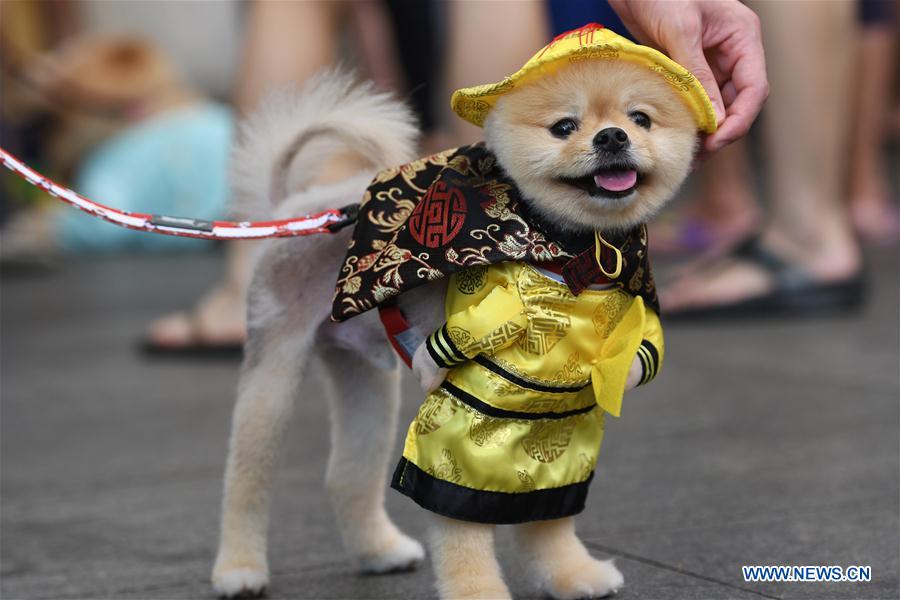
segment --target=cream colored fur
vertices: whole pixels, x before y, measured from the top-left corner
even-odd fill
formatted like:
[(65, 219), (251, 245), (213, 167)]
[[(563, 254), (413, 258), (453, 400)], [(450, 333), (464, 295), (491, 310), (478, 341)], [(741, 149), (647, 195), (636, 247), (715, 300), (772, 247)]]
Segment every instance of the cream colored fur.
[[(573, 228), (624, 229), (651, 219), (662, 206), (671, 199), (688, 174), (697, 142), (696, 127), (691, 114), (662, 76), (637, 65), (621, 61), (588, 60), (574, 63), (550, 76), (513, 91), (500, 98), (485, 122), (485, 137), (489, 147), (535, 208), (557, 223)], [(605, 127), (619, 127), (628, 134), (631, 146), (628, 152), (644, 179), (628, 198), (613, 200), (596, 198), (556, 179), (562, 176), (577, 177), (595, 171), (597, 157), (592, 144), (594, 136)], [(564, 117), (573, 117), (579, 122), (579, 130), (564, 140), (548, 135), (548, 128)], [(652, 123), (649, 131), (639, 127), (627, 115), (633, 111), (641, 111), (650, 116)]]
[(603, 561), (594, 559), (576, 536), (574, 518), (566, 518), (558, 520), (541, 521), (519, 525), (514, 528), (516, 546), (522, 549), (523, 557), (526, 562), (526, 573), (530, 574), (536, 586), (554, 598), (572, 600), (580, 598), (594, 598), (603, 597), (615, 592), (623, 585), (624, 579), (611, 560)]
[[(349, 228), (336, 235), (266, 241), (261, 247), (249, 293), (248, 336), (233, 421), (225, 479), (220, 543), (212, 578), (217, 593), (226, 596), (261, 593), (269, 583), (266, 543), (270, 497), (281, 438), (296, 399), (307, 401), (301, 381), (308, 362), (320, 363), (330, 383), (332, 449), (326, 479), (345, 547), (363, 570), (381, 572), (409, 568), (424, 559), (422, 545), (399, 532), (387, 515), (382, 504), (400, 396), (397, 363), (375, 314), (364, 315), (344, 325), (328, 322), (334, 280), (348, 243)], [(407, 108), (366, 84), (356, 84), (348, 73), (330, 72), (315, 79), (304, 90), (277, 94), (245, 126), (235, 154), (234, 187), (243, 214), (299, 215), (358, 202), (376, 170), (415, 158), (416, 127)], [(345, 170), (337, 183), (323, 183)], [(354, 174), (361, 163), (368, 167)]]
[[(335, 234), (263, 242), (249, 293), (248, 336), (233, 420), (225, 478), (220, 543), (212, 577), (215, 590), (226, 597), (261, 593), (269, 583), (266, 543), (270, 497), (282, 436), (296, 400), (311, 401), (302, 383), (306, 364), (316, 364), (328, 379), (332, 446), (326, 478), (343, 544), (362, 570), (379, 573), (412, 568), (425, 557), (421, 544), (400, 532), (384, 510), (384, 498), (399, 406), (399, 366), (374, 310), (339, 324), (328, 321), (333, 285), (349, 240), (350, 228)], [(485, 134), (490, 147), (538, 210), (563, 225), (601, 229), (625, 225), (650, 215), (674, 194), (687, 172), (694, 146), (693, 125), (660, 78), (602, 61), (590, 61), (530, 89), (526, 87), (501, 100), (487, 121)], [(247, 216), (293, 216), (359, 202), (375, 171), (415, 159), (416, 128), (406, 107), (342, 72), (329, 72), (315, 79), (303, 90), (276, 95), (244, 125), (235, 155), (234, 186), (238, 211)], [(516, 526), (518, 544), (538, 587), (558, 599), (606, 595), (622, 586), (622, 576), (611, 563), (594, 560), (575, 535), (572, 518)], [(429, 537), (438, 591), (443, 598), (503, 598), (509, 596), (494, 553), (494, 527), (435, 516)], [(562, 187), (553, 177), (566, 169), (589, 168), (585, 145), (597, 128), (611, 122), (628, 129), (646, 182), (625, 202), (605, 204)], [(442, 321), (446, 282), (439, 281), (403, 294), (398, 301), (408, 320), (422, 333), (432, 332)], [(547, 131), (561, 108), (584, 111), (584, 134), (560, 145)], [(657, 130), (635, 131), (621, 116), (636, 105), (653, 114)], [(445, 375), (419, 351), (415, 370), (428, 390)], [(605, 77), (622, 89), (615, 93), (592, 83)], [(633, 368), (628, 381), (632, 386), (641, 372)]]

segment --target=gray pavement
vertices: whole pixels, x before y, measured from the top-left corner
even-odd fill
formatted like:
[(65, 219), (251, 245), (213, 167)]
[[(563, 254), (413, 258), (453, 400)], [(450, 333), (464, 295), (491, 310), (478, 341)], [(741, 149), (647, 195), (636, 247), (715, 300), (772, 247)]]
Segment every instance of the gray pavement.
[[(869, 307), (860, 316), (728, 325), (668, 326), (667, 367), (654, 384), (627, 397), (622, 419), (610, 421), (588, 507), (578, 522), (581, 533), (597, 556), (615, 557), (627, 580), (619, 599), (688, 598), (899, 598), (900, 407), (898, 403), (898, 263), (895, 256), (873, 262), (874, 291)], [(219, 257), (207, 255), (182, 258), (142, 258), (84, 261), (44, 274), (7, 273), (0, 280), (0, 382), (2, 394), (0, 506), (0, 594), (4, 599), (75, 598), (212, 598), (207, 579), (215, 547), (221, 475), (238, 365), (236, 361), (185, 362), (145, 359), (133, 349), (144, 324), (162, 311), (182, 307), (214, 280), (222, 265)], [(296, 412), (277, 486), (271, 536), (272, 598), (432, 598), (429, 567), (410, 574), (377, 577), (356, 575), (342, 553), (322, 483), (327, 449), (327, 413), (314, 382)], [(871, 583), (744, 583), (740, 569), (743, 564), (871, 565)], [(403, 527), (421, 537), (425, 515), (408, 500), (391, 491), (388, 508)], [(528, 598), (507, 531), (500, 532), (499, 546), (513, 591)], [(414, 414), (419, 394), (407, 380), (403, 424)]]

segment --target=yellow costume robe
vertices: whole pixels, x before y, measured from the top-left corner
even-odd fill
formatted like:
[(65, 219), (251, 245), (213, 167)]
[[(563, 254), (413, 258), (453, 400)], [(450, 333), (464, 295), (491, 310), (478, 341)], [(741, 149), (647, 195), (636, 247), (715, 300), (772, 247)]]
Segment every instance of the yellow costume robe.
[(641, 299), (618, 288), (592, 286), (576, 296), (552, 273), (523, 262), (507, 262), (470, 268), (453, 274), (446, 301), (447, 323), (427, 338), (426, 347), (436, 363), (451, 370), (441, 386), (427, 396), (408, 432), (403, 453), (391, 485), (434, 513), (462, 520), (490, 523), (514, 523), (565, 517), (582, 511), (601, 443), (606, 412), (618, 416), (628, 373), (635, 355), (640, 359), (643, 371), (641, 384), (653, 379), (662, 364), (663, 338), (659, 318)]

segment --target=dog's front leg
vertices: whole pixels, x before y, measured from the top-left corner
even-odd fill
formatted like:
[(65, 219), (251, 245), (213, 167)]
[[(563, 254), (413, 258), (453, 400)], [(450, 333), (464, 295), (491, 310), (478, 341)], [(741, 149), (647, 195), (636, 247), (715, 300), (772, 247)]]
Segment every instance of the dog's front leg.
[(266, 552), (266, 542), (271, 488), (276, 469), (278, 452), (283, 432), (290, 416), (303, 358), (308, 349), (308, 336), (292, 334), (289, 327), (277, 332), (273, 329), (251, 332), (239, 386), (238, 397), (234, 412), (226, 470), (220, 543), (212, 578), (216, 593), (227, 597), (262, 594), (269, 578)]
[(460, 521), (434, 515), (430, 538), (430, 545), (436, 578), (436, 583), (440, 597), (447, 600), (466, 599), (486, 599), (494, 600), (511, 598), (503, 579), (501, 570), (496, 558), (494, 547), (494, 525)]
[(527, 563), (526, 571), (541, 590), (556, 599), (563, 600), (604, 597), (617, 591), (623, 585), (623, 577), (611, 560), (603, 561), (593, 558), (576, 535), (573, 517), (520, 524), (515, 527), (516, 543)]

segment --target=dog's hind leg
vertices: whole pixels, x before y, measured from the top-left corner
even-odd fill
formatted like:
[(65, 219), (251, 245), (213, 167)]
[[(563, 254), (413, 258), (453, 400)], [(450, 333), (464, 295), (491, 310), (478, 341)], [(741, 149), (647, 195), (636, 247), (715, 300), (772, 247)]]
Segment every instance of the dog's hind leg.
[(303, 356), (309, 345), (286, 332), (250, 332), (233, 420), (226, 471), (220, 543), (212, 578), (216, 592), (226, 597), (261, 594), (268, 583), (266, 548), (270, 495), (277, 464), (278, 452), (283, 432), (289, 420)]
[[(283, 433), (290, 417), (301, 377), (319, 325), (327, 319), (331, 282), (307, 272), (322, 261), (299, 259), (307, 248), (334, 251), (324, 239), (314, 246), (308, 241), (292, 240), (267, 245), (256, 269), (249, 299), (249, 328), (233, 421), (226, 469), (219, 548), (212, 576), (215, 591), (224, 596), (260, 594), (268, 584), (266, 545), (270, 498)], [(330, 239), (330, 246), (338, 246), (340, 240)]]
[(623, 577), (611, 560), (603, 561), (593, 558), (576, 535), (573, 517), (552, 520), (531, 522), (515, 526), (516, 547), (520, 548), (527, 563), (526, 571), (542, 591), (559, 600), (572, 600), (580, 598), (595, 598), (604, 597), (614, 593), (623, 585)]
[(400, 373), (396, 367), (397, 362), (386, 340), (379, 320), (374, 314), (361, 316), (343, 325), (325, 324), (322, 328), (320, 355), (331, 383), (331, 433), (332, 447), (327, 470), (326, 482), (345, 547), (363, 571), (381, 573), (411, 569), (424, 559), (424, 551), (421, 544), (401, 532), (390, 519), (384, 507), (385, 492), (388, 484), (388, 468), (395, 437), (400, 398)]

